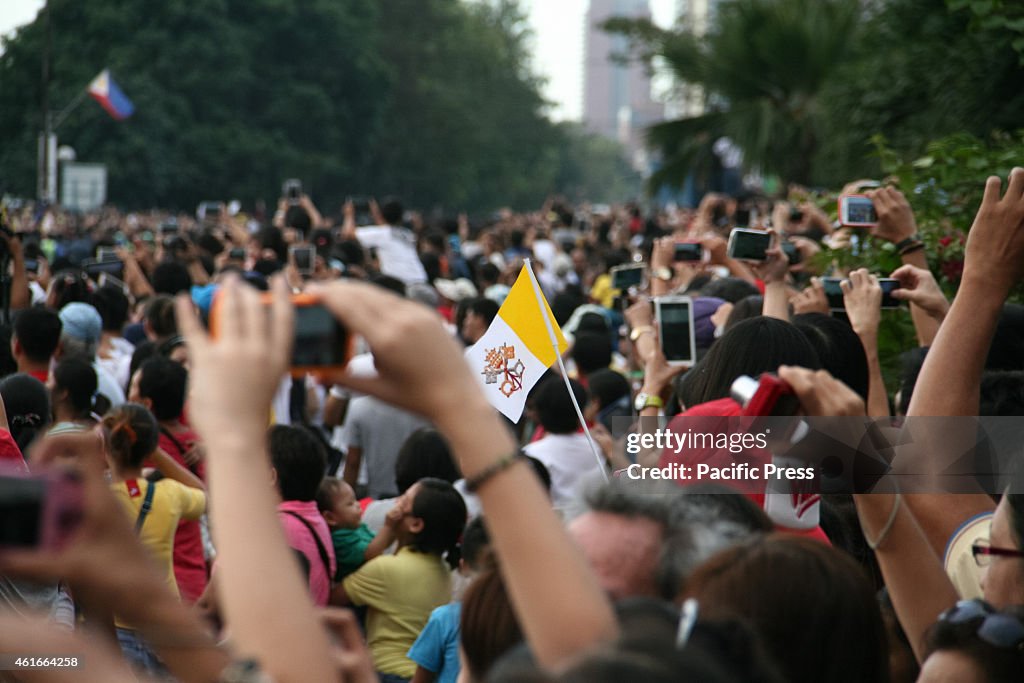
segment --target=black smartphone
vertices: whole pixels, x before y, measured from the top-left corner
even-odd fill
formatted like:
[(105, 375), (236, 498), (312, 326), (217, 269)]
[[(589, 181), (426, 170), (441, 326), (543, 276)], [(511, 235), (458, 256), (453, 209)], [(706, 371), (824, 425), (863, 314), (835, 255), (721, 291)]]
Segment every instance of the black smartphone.
[(295, 331), (291, 369), (311, 371), (344, 367), (350, 356), (350, 339), (346, 329), (321, 303), (300, 296), (295, 299)]
[(81, 266), (84, 272), (92, 278), (96, 279), (102, 274), (106, 274), (111, 275), (119, 279), (123, 279), (124, 275), (124, 264), (121, 260), (105, 261), (101, 261), (89, 259), (82, 262)]
[(232, 260), (244, 261), (246, 257), (246, 250), (243, 248), (236, 248), (238, 247), (230, 249), (228, 256), (229, 259)]
[(294, 205), (298, 204), (302, 194), (302, 185), (300, 180), (295, 178), (291, 178), (284, 181), (282, 187), (282, 194), (287, 200), (289, 204)]
[(767, 259), (766, 253), (771, 244), (772, 233), (764, 231), (741, 228), (736, 228), (731, 231), (728, 244), (728, 257), (739, 260), (763, 261)]
[(882, 296), (881, 309), (896, 309), (901, 306), (902, 301), (892, 297), (892, 292), (900, 287), (899, 281), (892, 278), (879, 278), (879, 284), (882, 290)]
[(681, 242), (675, 244), (675, 248), (674, 261), (700, 261), (703, 257), (703, 247), (700, 243), (694, 242)]
[(845, 305), (841, 283), (844, 279), (840, 278), (827, 277), (822, 279), (823, 288), (830, 310), (835, 311), (845, 311)]
[(653, 299), (655, 318), (658, 325), (659, 343), (669, 365), (688, 365), (696, 361), (696, 355), (692, 301), (690, 297), (682, 296), (666, 296)]
[(315, 248), (308, 245), (290, 246), (289, 250), (296, 268), (300, 275), (304, 275), (308, 276), (313, 274), (315, 262)]
[(790, 265), (795, 265), (800, 263), (802, 258), (801, 254), (795, 245), (788, 241), (782, 241), (780, 244), (780, 248), (786, 256)]

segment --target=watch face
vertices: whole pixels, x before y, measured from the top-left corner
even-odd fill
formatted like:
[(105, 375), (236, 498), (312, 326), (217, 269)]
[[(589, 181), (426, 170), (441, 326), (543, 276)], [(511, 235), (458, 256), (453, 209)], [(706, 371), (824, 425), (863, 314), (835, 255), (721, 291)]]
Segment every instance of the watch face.
[(637, 394), (634, 404), (634, 409), (637, 411), (643, 410), (647, 403), (650, 394), (643, 393)]

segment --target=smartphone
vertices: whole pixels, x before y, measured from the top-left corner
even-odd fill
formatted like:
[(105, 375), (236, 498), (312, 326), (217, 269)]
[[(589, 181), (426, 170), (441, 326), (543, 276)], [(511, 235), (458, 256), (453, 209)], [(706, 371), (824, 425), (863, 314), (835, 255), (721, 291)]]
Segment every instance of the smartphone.
[(877, 214), (872, 200), (864, 195), (844, 195), (839, 198), (839, 221), (842, 226), (849, 227), (859, 227), (870, 228), (877, 224), (878, 220)]
[(736, 228), (731, 231), (728, 243), (728, 257), (739, 260), (763, 261), (767, 259), (766, 252), (770, 248), (772, 236), (770, 232), (741, 228)]
[(200, 221), (215, 222), (219, 220), (223, 211), (223, 206), (222, 202), (214, 201), (204, 201), (199, 204), (197, 211), (197, 217)]
[(99, 275), (98, 283), (101, 288), (110, 285), (118, 288), (127, 295), (131, 292), (126, 283), (113, 275), (104, 272)]
[(87, 259), (82, 262), (81, 266), (83, 271), (92, 278), (96, 279), (102, 274), (108, 274), (123, 280), (124, 263), (120, 260), (108, 261), (100, 261), (91, 259)]
[(900, 308), (902, 301), (892, 297), (892, 292), (900, 287), (899, 281), (892, 278), (879, 278), (879, 284), (882, 290), (882, 296), (881, 309), (895, 309)]
[(83, 518), (83, 498), (81, 481), (75, 473), (62, 470), (55, 470), (42, 474), (27, 474), (5, 466), (0, 475), (0, 548), (31, 548), (60, 549), (77, 529)]
[(669, 365), (692, 365), (696, 360), (696, 352), (692, 301), (690, 297), (682, 296), (667, 296), (653, 298), (655, 320), (658, 326), (659, 344)]
[(39, 265), (39, 261), (35, 259), (25, 259), (25, 268), (28, 273), (38, 273)]
[(289, 247), (289, 253), (292, 258), (298, 273), (305, 276), (311, 276), (314, 271), (316, 251), (314, 247), (309, 245), (304, 245), (300, 246), (293, 246)]
[(302, 184), (300, 180), (295, 178), (291, 178), (284, 181), (282, 185), (282, 194), (287, 200), (290, 205), (298, 205), (302, 194)]
[(374, 225), (374, 221), (371, 215), (369, 198), (365, 197), (349, 197), (348, 200), (352, 202), (355, 215), (355, 221), (357, 226), (365, 226)]
[(643, 264), (628, 265), (618, 266), (611, 269), (612, 288), (624, 292), (632, 288), (640, 288), (644, 280), (644, 276), (646, 268)]
[(844, 279), (840, 278), (827, 277), (822, 279), (823, 288), (827, 299), (829, 308), (833, 311), (845, 311), (845, 305), (841, 283)]
[[(160, 234), (164, 236), (176, 234), (179, 232), (179, 224), (175, 221), (166, 221), (160, 225), (159, 230)], [(153, 242), (154, 239), (148, 231), (143, 233), (142, 238), (143, 242)], [(149, 235), (149, 239), (147, 239), (147, 235)]]
[(675, 250), (674, 261), (701, 261), (703, 257), (703, 247), (700, 243), (694, 242), (675, 243)]
[(97, 253), (96, 260), (102, 262), (117, 261), (119, 259), (116, 248), (103, 246), (97, 249)]
[(786, 256), (790, 265), (795, 265), (800, 263), (802, 259), (801, 253), (794, 244), (788, 241), (782, 241), (780, 244), (780, 248)]
[[(292, 302), (295, 307), (295, 321), (291, 367), (292, 377), (303, 377), (308, 373), (314, 374), (338, 371), (345, 367), (352, 355), (353, 339), (344, 327), (323, 305), (316, 297), (306, 294), (292, 295)], [(220, 324), (220, 308), (224, 298), (218, 294), (214, 299), (210, 315), (210, 332), (214, 338), (218, 335)], [(273, 297), (265, 293), (262, 298), (265, 305), (269, 307)]]
[(238, 247), (230, 249), (228, 256), (229, 260), (244, 261), (246, 258), (246, 250), (243, 248), (236, 248)]

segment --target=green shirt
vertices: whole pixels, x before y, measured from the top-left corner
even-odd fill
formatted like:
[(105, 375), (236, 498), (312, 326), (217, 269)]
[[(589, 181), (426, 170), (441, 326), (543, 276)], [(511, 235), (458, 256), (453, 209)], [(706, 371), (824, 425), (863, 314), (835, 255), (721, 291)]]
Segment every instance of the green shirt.
[(335, 581), (339, 581), (358, 569), (364, 564), (365, 560), (364, 554), (367, 547), (376, 535), (365, 523), (354, 529), (335, 529), (331, 533), (337, 564), (337, 569)]

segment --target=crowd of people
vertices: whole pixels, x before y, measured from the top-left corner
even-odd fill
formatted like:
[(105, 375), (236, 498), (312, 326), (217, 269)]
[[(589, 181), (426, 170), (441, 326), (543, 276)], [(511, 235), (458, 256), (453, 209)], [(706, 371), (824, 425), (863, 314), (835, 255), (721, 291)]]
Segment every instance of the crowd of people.
[[(1024, 415), (1024, 333), (1021, 307), (1005, 302), (1024, 277), (1024, 168), (991, 179), (966, 241), (963, 275), (951, 302), (934, 278), (910, 203), (897, 187), (868, 189), (878, 223), (855, 231), (838, 225), (815, 204), (709, 194), (695, 210), (572, 205), (553, 199), (533, 213), (499, 212), (485, 219), (423, 217), (390, 198), (322, 213), (307, 196), (282, 197), (273, 216), (207, 202), (197, 217), (105, 210), (82, 215), (30, 204), (6, 210), (2, 246), (8, 343), (0, 344), (0, 462), (6, 471), (0, 568), (0, 648), (11, 680), (242, 682), (501, 681), (998, 682), (1024, 680), (1024, 495), (1019, 476), (999, 491), (901, 493), (893, 478), (810, 498), (708, 482), (638, 478), (624, 474), (702, 462), (698, 450), (626, 447), (650, 425), (743, 413), (730, 388), (738, 377), (778, 376), (807, 417), (871, 418), (892, 427), (882, 436), (897, 444), (900, 418)], [(523, 418), (514, 424), (492, 408), (464, 354), (489, 328), (527, 259), (568, 341), (564, 372), (550, 368), (530, 390)], [(905, 371), (895, 396), (887, 390), (880, 357), (881, 276), (899, 281), (893, 295), (913, 322), (918, 345), (904, 350)], [(317, 341), (296, 327), (296, 294), (328, 311), (342, 329), (345, 363), (296, 373), (292, 362)], [(685, 293), (693, 305), (694, 363), (667, 362), (650, 298)], [(865, 240), (890, 245), (903, 264), (892, 273), (846, 272), (831, 255)], [(770, 229), (773, 242), (762, 262), (733, 258), (726, 242), (734, 227)], [(641, 282), (616, 290), (613, 268), (643, 263)], [(941, 462), (957, 438), (928, 438), (922, 458)], [(821, 277), (840, 276), (844, 312), (836, 313)], [(682, 243), (699, 244), (697, 260), (675, 259)]]

